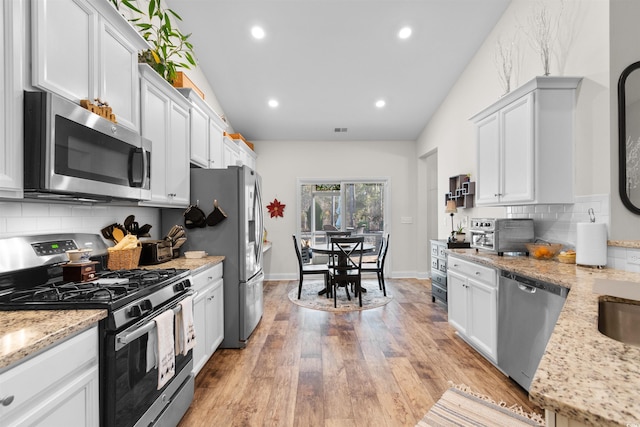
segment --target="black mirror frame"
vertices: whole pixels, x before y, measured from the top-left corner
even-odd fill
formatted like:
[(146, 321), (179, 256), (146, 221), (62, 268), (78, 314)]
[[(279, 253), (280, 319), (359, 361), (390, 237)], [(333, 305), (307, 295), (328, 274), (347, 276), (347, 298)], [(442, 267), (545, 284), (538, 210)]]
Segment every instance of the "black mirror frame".
[(620, 76), (618, 84), (618, 115), (619, 149), (618, 158), (619, 180), (619, 194), (622, 202), (628, 210), (636, 214), (640, 215), (640, 207), (634, 205), (626, 191), (627, 172), (626, 145), (626, 107), (625, 84), (628, 77), (632, 72), (640, 69), (640, 61), (632, 64), (624, 69)]

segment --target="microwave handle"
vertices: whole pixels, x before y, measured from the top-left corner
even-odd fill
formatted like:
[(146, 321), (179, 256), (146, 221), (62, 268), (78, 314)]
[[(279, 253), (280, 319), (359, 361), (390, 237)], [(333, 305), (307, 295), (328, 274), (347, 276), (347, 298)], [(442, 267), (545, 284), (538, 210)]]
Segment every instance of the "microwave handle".
[[(130, 161), (129, 180), (132, 187), (146, 188), (147, 182), (147, 178), (148, 158), (147, 153), (150, 152), (143, 147), (139, 147), (141, 148), (137, 148), (130, 153)], [(140, 181), (134, 181), (133, 172), (135, 166), (132, 161), (136, 154), (141, 154), (142, 160), (142, 176)]]
[(141, 188), (148, 188), (148, 184), (149, 176), (147, 173), (147, 171), (149, 167), (149, 163), (150, 151), (146, 150), (143, 146), (141, 149), (142, 150), (143, 166), (143, 170)]

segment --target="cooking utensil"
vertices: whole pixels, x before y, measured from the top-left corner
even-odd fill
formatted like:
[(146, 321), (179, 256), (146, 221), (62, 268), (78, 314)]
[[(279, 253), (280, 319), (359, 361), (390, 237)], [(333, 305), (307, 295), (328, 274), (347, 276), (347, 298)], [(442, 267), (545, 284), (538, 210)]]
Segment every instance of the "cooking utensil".
[(216, 198), (213, 204), (215, 209), (207, 216), (206, 220), (206, 224), (210, 226), (214, 226), (218, 224), (227, 218), (227, 214), (218, 206), (218, 202)]
[(135, 217), (134, 215), (130, 215), (126, 217), (123, 223), (126, 231), (132, 232), (131, 231), (131, 227), (134, 221), (135, 221)]
[(116, 243), (118, 243), (123, 240), (123, 239), (127, 234), (127, 233), (123, 226), (119, 224), (115, 224), (112, 231), (113, 239)]
[(110, 240), (114, 240), (113, 233), (113, 229), (117, 224), (115, 223), (110, 225), (109, 225), (101, 229), (102, 236), (106, 239)]
[(150, 237), (150, 236), (149, 232), (152, 227), (150, 224), (145, 224), (141, 226), (140, 226), (137, 233), (138, 237)]

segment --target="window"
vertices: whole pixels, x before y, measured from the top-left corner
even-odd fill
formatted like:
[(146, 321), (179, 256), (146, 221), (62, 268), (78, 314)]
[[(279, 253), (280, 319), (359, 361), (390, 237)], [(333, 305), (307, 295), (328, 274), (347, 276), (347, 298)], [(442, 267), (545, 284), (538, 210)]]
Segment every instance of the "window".
[(375, 244), (377, 249), (386, 230), (386, 204), (388, 183), (386, 178), (381, 180), (339, 181), (298, 180), (299, 193), (298, 213), (300, 220), (298, 227), (298, 234), (301, 239), (308, 239), (314, 244), (321, 244), (326, 242), (325, 230), (337, 230), (352, 231), (352, 234), (364, 235), (367, 242)]

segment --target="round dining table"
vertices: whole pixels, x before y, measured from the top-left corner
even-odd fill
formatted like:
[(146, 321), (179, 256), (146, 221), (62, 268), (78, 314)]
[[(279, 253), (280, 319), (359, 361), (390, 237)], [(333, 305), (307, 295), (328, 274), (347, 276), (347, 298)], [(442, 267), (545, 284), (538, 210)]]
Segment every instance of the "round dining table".
[[(320, 244), (310, 245), (310, 249), (312, 253), (324, 254), (331, 255), (336, 255), (339, 257), (344, 257), (344, 253), (337, 248), (334, 250), (331, 243), (324, 243)], [(375, 249), (375, 245), (368, 243), (363, 243), (362, 250), (361, 249), (362, 254), (373, 252)], [(318, 292), (318, 295), (322, 295), (328, 292), (327, 287)], [(366, 288), (361, 288), (361, 292), (367, 292)], [(341, 263), (340, 259), (338, 262)]]

